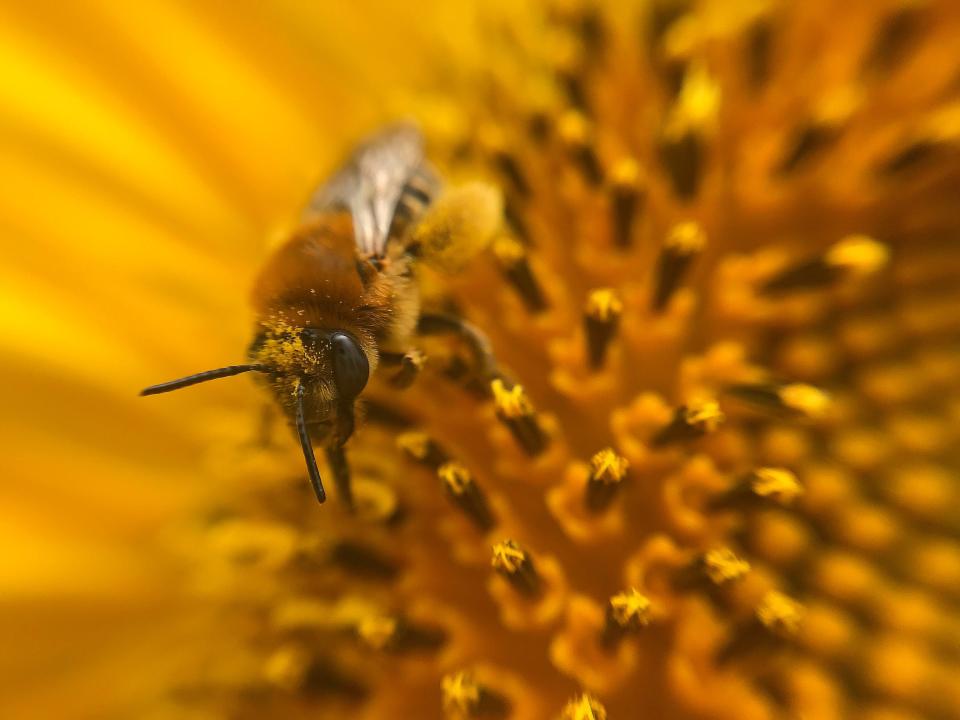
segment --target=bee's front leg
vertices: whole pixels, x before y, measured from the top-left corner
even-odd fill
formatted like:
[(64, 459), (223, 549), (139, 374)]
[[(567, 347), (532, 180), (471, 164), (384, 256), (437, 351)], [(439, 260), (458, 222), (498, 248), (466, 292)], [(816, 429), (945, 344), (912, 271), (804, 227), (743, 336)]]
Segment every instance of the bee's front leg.
[(418, 319), (417, 332), (422, 335), (453, 334), (462, 340), (469, 348), (476, 363), (476, 370), (480, 378), (485, 384), (489, 384), (492, 380), (504, 377), (495, 358), (490, 341), (481, 330), (464, 319), (454, 315), (442, 313), (422, 313)]
[(394, 388), (404, 389), (410, 386), (418, 376), (426, 361), (426, 355), (420, 350), (413, 348), (403, 353), (380, 351), (380, 361), (386, 366), (396, 368), (389, 378), (389, 382)]

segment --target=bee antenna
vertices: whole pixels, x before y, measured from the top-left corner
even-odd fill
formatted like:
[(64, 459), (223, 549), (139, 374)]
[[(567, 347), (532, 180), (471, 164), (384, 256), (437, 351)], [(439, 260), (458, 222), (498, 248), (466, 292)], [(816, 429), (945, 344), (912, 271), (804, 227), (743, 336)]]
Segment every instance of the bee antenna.
[(307, 430), (304, 415), (304, 384), (299, 381), (296, 391), (296, 428), (302, 451), (304, 455), (311, 484), (319, 502), (324, 504), (326, 496), (309, 434)]
[(236, 375), (252, 371), (263, 372), (269, 371), (267, 366), (258, 364), (247, 364), (230, 366), (206, 371), (174, 380), (148, 387), (140, 391), (140, 396), (147, 396), (169, 392), (207, 381)]

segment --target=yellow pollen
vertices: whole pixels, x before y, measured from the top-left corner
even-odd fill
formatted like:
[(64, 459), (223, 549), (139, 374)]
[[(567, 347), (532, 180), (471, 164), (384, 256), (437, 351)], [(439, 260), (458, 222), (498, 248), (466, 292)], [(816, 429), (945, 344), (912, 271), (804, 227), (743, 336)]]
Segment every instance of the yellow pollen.
[(511, 266), (516, 264), (525, 258), (526, 253), (521, 243), (513, 237), (508, 235), (503, 235), (495, 239), (492, 246), (493, 253), (499, 262), (506, 266)]
[(263, 669), (263, 676), (271, 684), (288, 691), (293, 691), (300, 685), (304, 677), (309, 662), (309, 658), (306, 652), (300, 648), (294, 647), (286, 647), (276, 650), (267, 660)]
[(778, 636), (786, 638), (794, 637), (799, 631), (804, 612), (803, 606), (799, 603), (781, 592), (775, 591), (769, 591), (763, 597), (756, 610), (756, 616), (762, 625)]
[(568, 111), (562, 115), (559, 121), (558, 130), (560, 136), (563, 142), (568, 145), (573, 146), (583, 145), (588, 141), (590, 133), (590, 125), (586, 118), (581, 114), (575, 111)]
[(455, 462), (447, 462), (438, 469), (438, 475), (447, 488), (456, 495), (462, 494), (472, 481), (470, 473), (461, 463)]
[(701, 226), (693, 221), (686, 221), (673, 226), (668, 235), (665, 242), (665, 248), (679, 255), (690, 255), (700, 252), (706, 245), (706, 236)]
[(703, 561), (706, 573), (712, 582), (718, 586), (741, 578), (749, 572), (751, 567), (749, 563), (736, 555), (730, 548), (716, 548), (705, 553)]
[(494, 396), (494, 400), (497, 411), (507, 418), (519, 418), (533, 415), (533, 408), (521, 385), (516, 385), (508, 390), (501, 379), (494, 379), (491, 383), (491, 388)]
[(720, 410), (719, 405), (716, 401), (705, 401), (688, 404), (684, 412), (684, 419), (687, 425), (698, 428), (704, 432), (713, 432), (725, 418), (724, 413)]
[(606, 720), (607, 716), (607, 712), (597, 699), (586, 693), (569, 702), (564, 708), (560, 716), (560, 720)]
[(374, 615), (363, 618), (357, 627), (357, 632), (360, 638), (372, 648), (380, 650), (386, 647), (395, 636), (398, 624), (396, 619), (388, 616), (380, 616)]
[(611, 180), (614, 186), (625, 189), (635, 189), (641, 184), (642, 176), (642, 170), (640, 164), (635, 160), (631, 158), (623, 158), (615, 163), (611, 170)]
[(493, 546), (493, 555), (491, 565), (496, 569), (501, 570), (509, 574), (513, 574), (519, 571), (519, 570), (527, 559), (526, 554), (515, 541), (508, 539), (498, 543)]
[(825, 415), (830, 405), (830, 398), (826, 393), (815, 387), (801, 383), (793, 383), (783, 387), (777, 392), (784, 405), (811, 418), (819, 418)]
[(651, 603), (648, 598), (635, 589), (631, 589), (613, 596), (610, 600), (610, 608), (613, 619), (620, 627), (628, 627), (636, 625), (645, 626), (649, 624)]
[(453, 720), (459, 720), (468, 718), (475, 712), (480, 700), (480, 687), (471, 675), (462, 671), (445, 675), (441, 682), (443, 711)]
[(677, 139), (692, 131), (710, 132), (715, 126), (721, 99), (721, 88), (702, 64), (696, 64), (687, 72), (679, 98), (672, 110), (664, 134), (669, 138)]
[(616, 484), (624, 478), (630, 462), (625, 458), (618, 455), (612, 448), (606, 448), (595, 454), (591, 459), (591, 479), (608, 484)]
[(889, 248), (870, 237), (862, 235), (851, 235), (834, 244), (826, 253), (825, 260), (829, 265), (843, 269), (856, 276), (864, 276), (874, 273), (886, 264), (889, 259)]
[(608, 288), (595, 289), (589, 293), (585, 307), (585, 313), (590, 317), (600, 321), (607, 322), (619, 316), (622, 312), (623, 307), (622, 302), (615, 290)]
[(411, 431), (400, 434), (396, 439), (396, 444), (398, 448), (406, 452), (410, 455), (419, 460), (425, 459), (429, 453), (431, 442), (429, 436), (425, 433), (417, 431)]
[(790, 505), (802, 492), (802, 488), (795, 474), (786, 469), (766, 467), (757, 469), (753, 474), (751, 485), (753, 492), (759, 496), (773, 500), (782, 505)]

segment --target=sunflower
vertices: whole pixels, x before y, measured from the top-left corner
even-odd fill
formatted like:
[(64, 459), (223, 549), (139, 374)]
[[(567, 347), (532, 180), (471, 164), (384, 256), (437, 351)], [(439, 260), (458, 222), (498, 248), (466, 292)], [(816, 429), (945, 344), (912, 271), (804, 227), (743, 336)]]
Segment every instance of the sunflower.
[[(263, 6), (145, 2), (129, 8), (11, 3), (0, 12), (4, 74), (0, 214), (10, 249), (4, 265), (7, 489), (3, 506), (4, 716), (31, 717), (679, 718), (960, 718), (960, 563), (958, 243), (960, 76), (954, 60), (960, 13), (948, 0), (856, 2), (749, 0), (555, 0), (518, 6), (364, 3), (352, 9), (283, 1)], [(134, 394), (152, 381), (239, 360), (249, 339), (248, 288), (270, 245), (286, 237), (307, 194), (365, 132), (401, 115), (418, 119), (437, 167), (453, 182), (479, 178), (503, 188), (504, 226), (490, 247), (461, 274), (424, 276), (424, 297), (482, 327), (511, 380), (479, 384), (457, 342), (425, 340), (419, 377), (373, 381), (365, 420), (349, 445), (358, 508), (314, 503), (297, 448), (281, 423), (264, 422), (264, 399), (249, 382), (225, 381), (149, 403)]]

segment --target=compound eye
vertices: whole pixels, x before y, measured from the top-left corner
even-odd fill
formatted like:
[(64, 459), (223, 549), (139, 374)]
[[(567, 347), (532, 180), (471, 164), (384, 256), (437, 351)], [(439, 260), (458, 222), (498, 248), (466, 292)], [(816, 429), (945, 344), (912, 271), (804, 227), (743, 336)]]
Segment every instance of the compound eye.
[(330, 336), (332, 361), (335, 384), (341, 401), (352, 399), (359, 395), (367, 383), (369, 376), (369, 364), (365, 354), (354, 339), (344, 333), (336, 332)]

